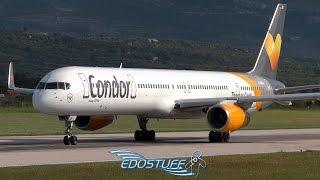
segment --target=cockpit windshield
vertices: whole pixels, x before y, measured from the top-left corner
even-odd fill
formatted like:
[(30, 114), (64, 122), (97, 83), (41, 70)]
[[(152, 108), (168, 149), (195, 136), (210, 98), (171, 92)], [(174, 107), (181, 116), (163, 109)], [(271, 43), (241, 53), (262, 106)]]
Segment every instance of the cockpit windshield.
[(53, 82), (49, 83), (46, 83), (45, 88), (46, 89), (57, 89), (57, 82)]
[(36, 88), (37, 89), (44, 89), (45, 85), (45, 83), (43, 82), (39, 82)]
[(70, 89), (71, 86), (70, 83), (64, 82), (50, 82), (44, 83), (46, 82), (39, 82), (36, 88), (37, 89), (59, 89), (66, 90)]

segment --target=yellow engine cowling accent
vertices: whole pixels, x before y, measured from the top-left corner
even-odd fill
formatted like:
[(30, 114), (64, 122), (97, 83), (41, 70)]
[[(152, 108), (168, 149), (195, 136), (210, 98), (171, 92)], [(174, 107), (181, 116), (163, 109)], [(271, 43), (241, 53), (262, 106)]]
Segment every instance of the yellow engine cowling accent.
[(221, 105), (214, 106), (209, 109), (207, 113), (207, 119), (211, 127), (216, 130), (220, 132), (231, 132), (239, 129), (243, 127), (247, 126), (250, 121), (250, 117), (248, 113), (245, 110), (238, 106), (233, 104), (219, 104)]
[(99, 115), (97, 116), (78, 116), (76, 120), (75, 119), (75, 124), (78, 128), (82, 130), (93, 131), (97, 130), (109, 125), (113, 122), (114, 118), (114, 116)]

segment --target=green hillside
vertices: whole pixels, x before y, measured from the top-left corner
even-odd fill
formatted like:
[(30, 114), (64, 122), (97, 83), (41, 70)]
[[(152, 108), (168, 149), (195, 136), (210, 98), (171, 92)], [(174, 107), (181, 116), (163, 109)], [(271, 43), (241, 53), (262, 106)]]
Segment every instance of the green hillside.
[(319, 33), (320, 29), (320, 1), (316, 0), (279, 0), (275, 1), (265, 0), (201, 0), (197, 1), (159, 0), (47, 0), (29, 0), (25, 1), (17, 0), (0, 0), (0, 23), (2, 27), (18, 30), (26, 29), (33, 32), (45, 32), (66, 33), (73, 36), (78, 36), (82, 37), (88, 35), (96, 36), (101, 35), (119, 37), (161, 37), (177, 39), (184, 39), (198, 41), (212, 41), (254, 48), (262, 41), (277, 3), (283, 2), (288, 4), (288, 10), (285, 29), (285, 46), (286, 50), (285, 55), (303, 57), (308, 57), (319, 58), (320, 54), (318, 46), (320, 39)]
[[(150, 39), (142, 38), (76, 38), (61, 34), (33, 33), (18, 31), (9, 31), (4, 29), (0, 29), (0, 68), (2, 69), (0, 78), (2, 86), (6, 86), (8, 63), (12, 60), (15, 64), (16, 83), (20, 86), (29, 87), (34, 87), (39, 79), (46, 73), (57, 68), (70, 65), (85, 66), (109, 66), (118, 67), (122, 61), (125, 67), (158, 68), (181, 69), (212, 70), (221, 71), (248, 71), (253, 67), (258, 52), (251, 50), (223, 45), (212, 42), (206, 43), (182, 40), (166, 39), (158, 39), (158, 42), (150, 42)], [(280, 69), (279, 78), (288, 85), (295, 85), (320, 83), (320, 61), (297, 61), (291, 58), (282, 58), (280, 65)]]

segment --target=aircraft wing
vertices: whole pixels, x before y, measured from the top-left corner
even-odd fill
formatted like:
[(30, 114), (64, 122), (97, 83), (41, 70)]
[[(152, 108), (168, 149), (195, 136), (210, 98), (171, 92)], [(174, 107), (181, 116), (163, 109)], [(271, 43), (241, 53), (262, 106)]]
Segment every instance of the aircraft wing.
[(320, 89), (320, 84), (315, 84), (317, 85), (312, 85), (300, 86), (290, 87), (275, 89), (275, 93), (278, 94), (286, 93), (290, 92), (294, 92), (306, 90), (319, 89)]
[(35, 89), (21, 88), (15, 87), (14, 80), (13, 68), (13, 64), (11, 61), (9, 65), (8, 81), (8, 89), (10, 89), (14, 91), (15, 92), (25, 94), (33, 94), (34, 90)]
[(186, 99), (177, 100), (176, 99), (174, 108), (177, 109), (191, 108), (202, 107), (207, 107), (215, 105), (223, 101), (234, 101), (238, 103), (249, 103), (261, 101), (275, 101), (273, 102), (282, 101), (303, 100), (309, 100), (316, 99), (320, 100), (320, 93), (299, 93), (295, 94), (285, 94), (275, 95), (255, 96), (249, 96), (231, 97), (211, 98), (188, 99)]

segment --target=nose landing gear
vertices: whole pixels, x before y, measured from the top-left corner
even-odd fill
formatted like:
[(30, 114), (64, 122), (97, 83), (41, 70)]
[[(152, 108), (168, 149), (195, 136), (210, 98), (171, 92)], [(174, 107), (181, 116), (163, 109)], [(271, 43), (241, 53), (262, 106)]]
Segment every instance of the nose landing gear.
[(63, 141), (65, 145), (76, 145), (77, 143), (77, 137), (71, 134), (73, 133), (71, 132), (73, 127), (74, 122), (76, 118), (76, 116), (69, 116), (64, 118), (65, 122), (66, 130), (65, 129), (66, 136), (64, 136)]
[(71, 145), (69, 144), (73, 145), (76, 145), (77, 143), (77, 137), (73, 135), (68, 135), (64, 136), (64, 139), (63, 140), (65, 145)]

